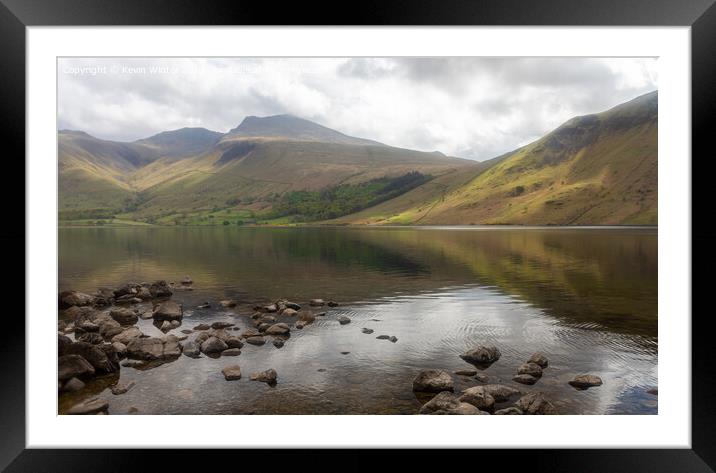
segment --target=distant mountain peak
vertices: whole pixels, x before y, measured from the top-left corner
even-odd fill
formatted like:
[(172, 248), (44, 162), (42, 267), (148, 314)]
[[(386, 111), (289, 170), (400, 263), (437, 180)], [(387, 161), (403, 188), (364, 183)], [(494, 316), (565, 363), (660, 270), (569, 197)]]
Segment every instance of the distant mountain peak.
[(383, 144), (376, 141), (353, 137), (344, 134), (309, 120), (289, 114), (280, 114), (266, 117), (246, 116), (239, 126), (229, 131), (228, 136), (284, 138), (291, 140), (323, 142), (344, 144), (384, 146)]

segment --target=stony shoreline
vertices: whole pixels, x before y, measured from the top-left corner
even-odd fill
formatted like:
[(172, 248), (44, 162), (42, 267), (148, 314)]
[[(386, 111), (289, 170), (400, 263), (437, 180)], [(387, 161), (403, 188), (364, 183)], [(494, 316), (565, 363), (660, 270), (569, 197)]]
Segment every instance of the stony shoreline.
[[(177, 283), (158, 281), (151, 283), (129, 283), (115, 289), (100, 288), (94, 295), (68, 290), (59, 294), (59, 307), (64, 317), (58, 321), (58, 390), (60, 394), (81, 391), (89, 380), (106, 379), (112, 395), (122, 395), (142, 382), (118, 383), (121, 368), (149, 369), (175, 361), (180, 357), (238, 357), (246, 344), (257, 346), (273, 345), (273, 349), (281, 349), (291, 335), (291, 330), (301, 330), (310, 325), (320, 316), (351, 329), (349, 316), (332, 314), (330, 309), (339, 305), (335, 302), (315, 299), (299, 303), (282, 299), (269, 304), (245, 306), (250, 326), (242, 330), (232, 322), (217, 322), (184, 327), (184, 307), (171, 299), (177, 291), (193, 290), (192, 278), (186, 277)], [(452, 375), (444, 370), (432, 369), (419, 372), (413, 382), (413, 390), (420, 400), (430, 398), (416, 413), (423, 414), (470, 414), (474, 415), (555, 414), (560, 413), (545, 395), (537, 391), (526, 392), (501, 384), (484, 384), (470, 387), (455, 395)], [(478, 346), (461, 355), (462, 359), (479, 369), (456, 370), (453, 374), (463, 379), (467, 377), (479, 383), (488, 383), (488, 376), (480, 372), (499, 360), (501, 354), (496, 346)], [(515, 369), (514, 382), (534, 386), (548, 369), (549, 361), (544, 354), (536, 353)], [(273, 387), (280, 382), (280, 375), (273, 368), (244, 375), (238, 362), (219, 370), (227, 382), (259, 381)], [(66, 414), (108, 414), (109, 401), (91, 398), (73, 405)], [(568, 383), (576, 389), (593, 388), (603, 383), (597, 375), (578, 375)], [(232, 308), (244, 312), (244, 305), (232, 300), (206, 301), (193, 309)], [(156, 337), (145, 335), (137, 325), (140, 319), (148, 320), (165, 335)], [(378, 334), (373, 338), (398, 343), (396, 335)], [(364, 328), (357, 333), (371, 335), (373, 330)], [(150, 303), (151, 310), (140, 308)]]

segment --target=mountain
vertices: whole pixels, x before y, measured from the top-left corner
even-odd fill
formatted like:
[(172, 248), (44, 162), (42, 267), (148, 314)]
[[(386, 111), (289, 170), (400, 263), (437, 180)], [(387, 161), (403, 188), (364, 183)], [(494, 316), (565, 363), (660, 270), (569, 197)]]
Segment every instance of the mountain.
[(224, 139), (231, 140), (245, 138), (264, 138), (297, 141), (309, 141), (327, 143), (355, 145), (368, 145), (385, 146), (381, 143), (365, 139), (352, 137), (302, 118), (291, 115), (277, 115), (275, 116), (263, 117), (249, 116), (245, 118), (239, 126), (231, 130)]
[[(126, 219), (165, 223), (181, 221), (206, 223), (208, 216), (223, 212), (234, 216), (269, 212), (279, 197), (289, 192), (312, 191), (339, 186), (352, 186), (378, 179), (391, 179), (417, 172), (430, 178), (475, 166), (475, 162), (441, 155), (392, 147), (374, 141), (351, 137), (309, 121), (288, 115), (263, 118), (247, 117), (238, 127), (223, 135), (208, 130), (187, 128), (163, 133), (130, 143), (100, 140), (80, 132), (59, 131), (58, 135), (60, 198), (60, 218), (73, 220), (120, 215)], [(396, 191), (386, 182), (382, 183), (392, 191), (385, 195), (392, 196)]]
[(535, 142), (502, 156), (479, 170), (464, 183), (455, 180), (440, 190), (427, 191), (424, 187), (434, 186), (436, 182), (430, 182), (410, 191), (394, 200), (337, 220), (341, 223), (386, 224), (544, 224), (575, 225), (604, 224), (657, 224), (658, 93), (654, 91), (601, 113), (573, 118)]

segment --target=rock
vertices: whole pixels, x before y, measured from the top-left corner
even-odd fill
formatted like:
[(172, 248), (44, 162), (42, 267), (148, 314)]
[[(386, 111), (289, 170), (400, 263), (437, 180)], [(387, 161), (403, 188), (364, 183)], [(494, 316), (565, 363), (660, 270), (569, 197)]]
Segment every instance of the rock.
[(496, 402), (505, 402), (509, 401), (513, 397), (519, 395), (521, 392), (517, 389), (505, 385), (499, 384), (489, 384), (481, 387), (484, 391), (486, 393), (492, 396)]
[(284, 341), (279, 339), (277, 339), (273, 341), (273, 345), (277, 348), (282, 348), (284, 345)]
[(210, 326), (207, 324), (203, 324), (203, 323), (194, 327), (193, 330), (198, 331), (200, 331), (209, 330)]
[(371, 334), (375, 331), (373, 329), (365, 328), (363, 328), (362, 331), (362, 333), (367, 334)]
[(59, 309), (66, 309), (72, 306), (89, 306), (93, 304), (95, 300), (93, 296), (81, 292), (75, 291), (64, 291), (59, 294), (58, 301), (59, 305)]
[(464, 390), (462, 394), (458, 399), (459, 401), (468, 403), (476, 407), (481, 410), (490, 412), (494, 410), (495, 399), (486, 391), (484, 386), (476, 386)]
[(317, 317), (322, 317), (326, 315), (326, 312), (319, 312), (314, 315)]
[(152, 296), (151, 292), (148, 288), (140, 286), (137, 290), (136, 298), (140, 299), (141, 300), (148, 300), (152, 298)]
[(341, 355), (346, 355), (351, 353), (348, 351), (343, 351), (339, 353), (343, 354)]
[(241, 379), (241, 371), (239, 365), (232, 365), (223, 368), (222, 373), (227, 381), (236, 380)]
[(526, 363), (521, 365), (518, 369), (518, 375), (527, 374), (535, 377), (536, 378), (540, 378), (542, 375), (542, 370), (540, 366), (535, 363)]
[(131, 414), (136, 414), (140, 411), (139, 410), (138, 408), (134, 406), (130, 406), (127, 412), (127, 414), (133, 415)]
[(264, 312), (275, 313), (273, 312), (278, 312), (278, 306), (275, 304), (270, 304), (268, 305), (263, 307), (262, 309)]
[(454, 372), (454, 374), (464, 376), (468, 376), (468, 377), (477, 375), (477, 371), (472, 369), (461, 369), (463, 370), (458, 370)]
[(114, 293), (111, 289), (107, 288), (100, 288), (93, 294), (94, 300), (94, 307), (103, 307), (111, 305), (113, 302), (114, 297)]
[(177, 328), (181, 326), (181, 322), (178, 320), (172, 320), (170, 323), (170, 327), (173, 329)]
[(595, 375), (588, 374), (586, 375), (579, 375), (575, 377), (572, 381), (569, 381), (569, 384), (574, 387), (580, 389), (586, 389), (592, 387), (599, 386), (603, 384), (601, 378)]
[(187, 356), (192, 358), (196, 358), (200, 356), (200, 348), (195, 342), (189, 341), (182, 345), (182, 353)]
[(230, 348), (221, 352), (221, 356), (237, 356), (241, 354), (241, 350), (237, 348)]
[(270, 326), (265, 332), (268, 335), (284, 335), (289, 333), (290, 329), (288, 325), (284, 323), (278, 323)]
[(166, 321), (163, 321), (159, 328), (162, 332), (167, 332), (172, 329), (172, 327), (169, 321), (165, 320)]
[(200, 334), (195, 337), (194, 342), (200, 345), (205, 341), (212, 336), (210, 333), (206, 332), (201, 332)]
[(333, 301), (328, 301), (327, 304), (329, 307), (337, 307), (339, 304), (337, 302)]
[(113, 298), (120, 298), (128, 295), (131, 296), (135, 296), (138, 292), (138, 288), (142, 286), (135, 283), (128, 283), (118, 288), (113, 291)]
[(265, 344), (265, 339), (262, 337), (251, 337), (246, 339), (246, 343), (259, 346)]
[(58, 360), (58, 379), (61, 381), (65, 381), (74, 378), (79, 378), (88, 379), (95, 375), (95, 368), (85, 359), (81, 356), (76, 354), (67, 354), (59, 357)]
[(443, 391), (438, 394), (420, 408), (419, 413), (423, 415), (430, 414), (469, 415), (480, 415), (481, 411), (476, 407), (470, 404), (459, 401), (451, 392)]
[(193, 330), (189, 329), (184, 329), (180, 331), (182, 332), (180, 333), (187, 334), (187, 335), (193, 333)]
[(301, 321), (297, 321), (294, 325), (295, 328), (298, 329), (302, 329), (305, 327), (306, 323), (307, 322)]
[(162, 340), (163, 344), (162, 357), (163, 359), (167, 359), (176, 358), (180, 356), (182, 352), (182, 347), (177, 337), (173, 335), (166, 335)]
[(275, 384), (277, 380), (277, 372), (273, 369), (269, 369), (262, 372), (257, 372), (250, 374), (250, 380), (255, 381), (265, 382), (269, 384)]
[(383, 340), (387, 340), (391, 337), (388, 335), (380, 335), (375, 338), (377, 339)]
[(77, 324), (75, 325), (85, 332), (98, 332), (99, 330), (99, 326), (89, 320), (82, 320)]
[(236, 324), (232, 323), (223, 321), (219, 321), (211, 324), (211, 328), (216, 329), (222, 329), (230, 327), (232, 327)]
[(208, 332), (210, 336), (212, 336), (218, 338), (224, 342), (226, 343), (227, 341), (231, 336), (230, 334), (223, 329), (213, 329)]
[(147, 310), (139, 314), (139, 317), (143, 320), (153, 319), (153, 314), (151, 310)]
[(653, 388), (646, 391), (648, 394), (657, 395), (658, 395), (658, 390), (657, 388)]
[(549, 363), (547, 357), (541, 353), (539, 352), (538, 352), (533, 354), (527, 362), (528, 363), (532, 363), (536, 364), (542, 368), (542, 369), (547, 368)]
[(119, 361), (114, 350), (110, 344), (94, 345), (84, 342), (77, 342), (73, 343), (65, 349), (65, 354), (74, 354), (79, 355), (91, 364), (97, 373), (113, 373), (119, 370)]
[(494, 412), (494, 415), (521, 415), (524, 413), (519, 408), (512, 406), (510, 407), (498, 410)]
[(240, 338), (235, 336), (229, 336), (224, 342), (226, 343), (229, 348), (243, 348), (244, 345)]
[(131, 368), (139, 368), (144, 367), (147, 363), (148, 362), (137, 360), (131, 360), (129, 359), (122, 362), (120, 366)]
[(272, 324), (276, 322), (276, 318), (274, 316), (270, 315), (264, 315), (259, 319), (259, 323), (267, 323)]
[(105, 341), (99, 333), (89, 332), (91, 333), (85, 333), (76, 338), (78, 341), (85, 342), (94, 345), (100, 344)]
[(156, 320), (181, 320), (183, 317), (183, 310), (180, 305), (173, 301), (166, 301), (156, 307), (153, 312), (153, 318)]
[(122, 359), (126, 357), (127, 349), (126, 345), (124, 343), (118, 342), (113, 342), (112, 345), (119, 359)]
[(298, 304), (293, 302), (285, 301), (284, 304), (286, 308), (291, 309), (295, 311), (299, 311), (301, 308), (302, 307)]
[(316, 317), (311, 311), (304, 311), (299, 314), (299, 320), (305, 322), (305, 324), (309, 324), (314, 322)]
[(119, 383), (110, 386), (110, 391), (111, 389), (112, 394), (117, 395), (125, 394), (127, 392), (136, 384), (134, 381), (132, 381), (126, 384)]
[(136, 327), (131, 327), (127, 329), (116, 335), (111, 339), (112, 343), (117, 342), (121, 343), (127, 346), (132, 339), (141, 337), (144, 334)]
[(91, 307), (87, 306), (80, 307), (76, 306), (72, 306), (65, 310), (64, 315), (69, 319), (78, 324), (85, 320), (94, 321), (95, 317), (98, 315), (98, 311)]
[(188, 276), (184, 276), (180, 281), (181, 284), (185, 285), (189, 285), (193, 284), (193, 280), (187, 275)]
[(246, 331), (242, 332), (241, 336), (244, 338), (258, 337), (262, 336), (262, 334), (256, 330), (252, 329), (247, 329)]
[(216, 337), (212, 336), (205, 341), (201, 344), (201, 353), (209, 354), (219, 353), (229, 348), (228, 347), (225, 342)]
[(97, 399), (93, 399), (88, 401), (77, 404), (70, 408), (66, 413), (70, 415), (84, 415), (95, 414), (101, 412), (106, 412), (109, 406), (109, 402)]
[(501, 353), (495, 346), (479, 346), (459, 356), (464, 360), (470, 363), (481, 365), (491, 364), (499, 360)]
[(524, 414), (531, 415), (549, 415), (557, 413), (553, 405), (545, 399), (543, 394), (539, 392), (532, 392), (522, 397), (515, 403), (515, 407), (521, 410)]
[(483, 373), (478, 373), (474, 376), (477, 381), (485, 383), (488, 382), (489, 378), (489, 376)]
[(153, 298), (164, 298), (171, 297), (173, 293), (166, 281), (161, 280), (155, 282), (150, 285), (149, 290), (150, 293)]
[(160, 359), (163, 354), (163, 343), (161, 339), (152, 337), (133, 338), (127, 345), (127, 357), (131, 359), (144, 360), (148, 361)]
[(538, 380), (538, 378), (528, 374), (523, 374), (512, 377), (512, 380), (519, 383), (527, 385), (534, 385)]
[(209, 302), (204, 302), (204, 303), (197, 306), (197, 309), (207, 309), (211, 308), (211, 306)]
[(117, 298), (115, 302), (118, 304), (137, 304), (142, 302), (142, 299), (138, 297), (131, 295), (126, 295), (121, 297)]
[(291, 316), (296, 316), (298, 312), (296, 310), (289, 308), (287, 308), (282, 311), (281, 315), (286, 316), (293, 317)]
[(449, 374), (446, 371), (434, 369), (428, 369), (420, 372), (413, 380), (413, 391), (422, 392), (430, 392), (453, 391), (453, 381)]
[(62, 387), (62, 391), (67, 392), (75, 392), (80, 390), (85, 387), (85, 383), (75, 377), (68, 380)]
[(324, 306), (325, 304), (324, 300), (322, 299), (313, 299), (309, 301), (309, 305), (314, 306)]
[(222, 307), (227, 308), (232, 308), (236, 306), (237, 304), (237, 302), (233, 300), (221, 300), (219, 303)]
[(390, 342), (395, 343), (398, 341), (398, 338), (394, 336), (390, 336), (388, 339)]
[(65, 349), (73, 343), (71, 339), (68, 337), (64, 335), (58, 334), (58, 355), (62, 355), (65, 353)]
[(351, 319), (348, 317), (344, 315), (342, 315), (337, 318), (337, 319), (342, 326), (351, 322)]
[(262, 323), (257, 327), (259, 331), (260, 332), (264, 332), (272, 325), (267, 323)]
[(98, 324), (99, 326), (99, 332), (102, 337), (107, 340), (111, 340), (115, 336), (123, 332), (126, 327), (123, 327), (117, 322), (112, 319), (109, 319)]

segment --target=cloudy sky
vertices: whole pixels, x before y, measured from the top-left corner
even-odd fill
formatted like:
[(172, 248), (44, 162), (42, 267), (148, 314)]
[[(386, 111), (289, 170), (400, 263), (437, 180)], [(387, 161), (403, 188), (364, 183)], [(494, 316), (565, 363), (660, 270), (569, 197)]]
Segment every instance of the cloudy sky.
[(201, 59), (126, 58), (58, 59), (58, 128), (81, 130), (103, 139), (132, 141), (163, 131), (190, 126), (225, 132), (237, 126), (246, 115), (264, 116), (288, 113), (308, 119), (350, 135), (377, 140), (391, 145), (426, 151), (438, 150), (450, 155), (480, 160), (488, 159), (535, 140), (573, 116), (601, 111), (657, 88), (657, 59), (645, 58), (331, 58), (283, 59), (220, 58)]

